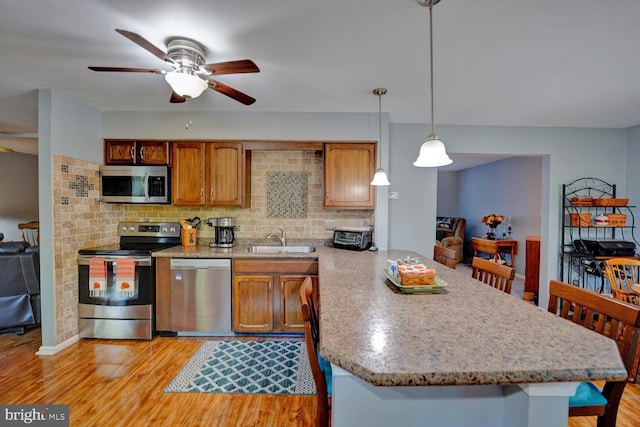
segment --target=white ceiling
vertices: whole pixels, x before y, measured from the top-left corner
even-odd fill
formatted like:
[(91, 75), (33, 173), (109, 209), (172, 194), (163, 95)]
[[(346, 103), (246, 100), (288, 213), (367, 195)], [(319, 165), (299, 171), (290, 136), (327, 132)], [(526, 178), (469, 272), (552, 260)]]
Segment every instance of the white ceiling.
[[(104, 111), (166, 111), (377, 112), (377, 97), (370, 92), (377, 87), (389, 88), (382, 107), (394, 123), (429, 123), (428, 9), (411, 0), (134, 0), (0, 0), (0, 146), (10, 141), (4, 133), (37, 131), (37, 88), (53, 88)], [(434, 9), (435, 114), (436, 132), (438, 124), (625, 128), (640, 124), (640, 0), (442, 0)], [(114, 31), (116, 27), (136, 32), (161, 49), (170, 37), (183, 36), (199, 41), (207, 49), (207, 63), (250, 58), (260, 67), (261, 73), (220, 76), (216, 79), (258, 99), (248, 107), (212, 90), (184, 104), (169, 104), (170, 90), (161, 75), (129, 73), (98, 73), (86, 69), (90, 65), (170, 69), (162, 61)]]

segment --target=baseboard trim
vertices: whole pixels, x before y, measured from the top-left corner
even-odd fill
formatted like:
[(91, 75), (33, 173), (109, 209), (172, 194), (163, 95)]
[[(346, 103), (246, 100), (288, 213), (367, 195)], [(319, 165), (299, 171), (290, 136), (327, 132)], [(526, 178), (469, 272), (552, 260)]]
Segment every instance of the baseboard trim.
[(40, 346), (39, 350), (34, 355), (41, 356), (51, 356), (75, 343), (75, 342), (79, 341), (79, 337), (80, 336), (76, 335), (54, 346)]

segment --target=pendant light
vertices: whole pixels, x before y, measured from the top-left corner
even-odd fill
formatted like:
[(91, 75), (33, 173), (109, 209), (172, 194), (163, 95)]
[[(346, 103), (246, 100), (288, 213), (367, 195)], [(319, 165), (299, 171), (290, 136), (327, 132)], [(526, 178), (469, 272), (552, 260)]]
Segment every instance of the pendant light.
[[(387, 175), (381, 165), (381, 155), (379, 152), (378, 156), (379, 166), (374, 175), (373, 179), (370, 184), (374, 186), (386, 186), (390, 185)], [(373, 90), (373, 94), (378, 95), (379, 111), (379, 129), (378, 152), (382, 151), (381, 150), (382, 136), (381, 124), (382, 120), (381, 115), (381, 97), (387, 93), (387, 88), (377, 88)]]
[(429, 7), (430, 43), (430, 81), (431, 103), (431, 132), (426, 138), (420, 149), (419, 155), (413, 165), (419, 167), (435, 167), (449, 165), (452, 161), (447, 154), (444, 145), (438, 136), (434, 132), (434, 105), (433, 48), (433, 27), (432, 10), (433, 6), (440, 2), (440, 0), (416, 0), (422, 6)]

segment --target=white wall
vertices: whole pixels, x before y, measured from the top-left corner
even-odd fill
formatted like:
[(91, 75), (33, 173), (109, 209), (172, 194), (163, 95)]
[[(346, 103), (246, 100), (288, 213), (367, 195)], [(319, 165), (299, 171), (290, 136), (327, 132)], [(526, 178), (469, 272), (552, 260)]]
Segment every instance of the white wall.
[(4, 235), (4, 241), (14, 241), (21, 240), (17, 224), (38, 219), (38, 157), (33, 155), (15, 152), (16, 153), (0, 153), (0, 230)]
[[(640, 162), (640, 125), (627, 130), (627, 137), (628, 143), (627, 147), (626, 166), (627, 173), (626, 175), (627, 191), (624, 197), (628, 197), (630, 200), (630, 204), (634, 206), (640, 206), (640, 167), (637, 166)], [(636, 217), (640, 219), (637, 215), (637, 208), (635, 209)]]
[(437, 176), (437, 216), (441, 216), (454, 217), (459, 216), (458, 211), (458, 171), (438, 171)]
[(54, 248), (54, 236), (62, 234), (62, 230), (53, 230), (53, 192), (52, 185), (53, 175), (51, 158), (53, 154), (57, 154), (85, 160), (101, 162), (102, 156), (102, 141), (100, 137), (101, 120), (99, 111), (72, 98), (50, 89), (40, 89), (38, 95), (38, 165), (40, 241), (41, 293), (42, 319), (42, 347), (52, 347), (56, 345), (56, 306)]
[[(511, 216), (513, 228), (512, 238), (518, 242), (519, 253), (515, 259), (515, 266), (517, 273), (525, 274), (525, 254), (526, 242), (525, 237), (530, 235), (539, 236), (541, 229), (541, 210), (542, 160), (540, 156), (532, 156), (524, 157), (520, 156), (506, 159), (464, 170), (459, 172), (459, 190), (458, 194), (459, 214), (467, 219), (466, 235), (465, 242), (470, 250), (470, 242), (472, 237), (485, 235), (486, 231), (486, 226), (480, 222), (484, 215), (493, 213)], [(506, 231), (506, 223), (498, 227), (498, 234)]]

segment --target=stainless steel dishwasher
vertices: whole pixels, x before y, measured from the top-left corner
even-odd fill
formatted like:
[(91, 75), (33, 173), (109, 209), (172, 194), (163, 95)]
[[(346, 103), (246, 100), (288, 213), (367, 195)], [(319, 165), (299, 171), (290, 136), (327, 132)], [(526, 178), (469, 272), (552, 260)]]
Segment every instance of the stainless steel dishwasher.
[(180, 335), (232, 335), (231, 324), (231, 259), (191, 259), (173, 258), (171, 262), (171, 314), (172, 330)]

